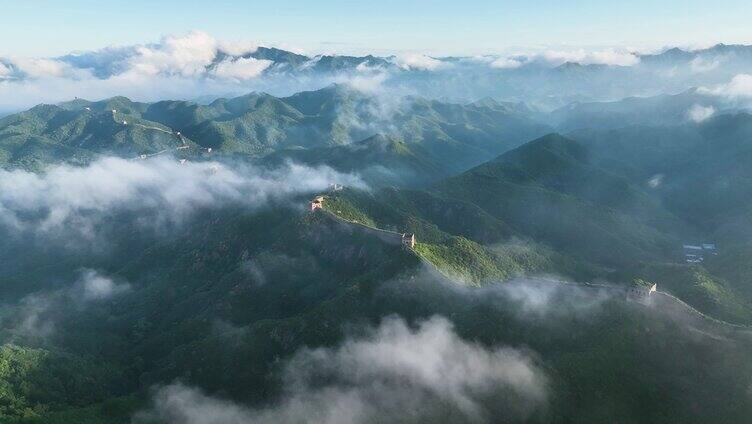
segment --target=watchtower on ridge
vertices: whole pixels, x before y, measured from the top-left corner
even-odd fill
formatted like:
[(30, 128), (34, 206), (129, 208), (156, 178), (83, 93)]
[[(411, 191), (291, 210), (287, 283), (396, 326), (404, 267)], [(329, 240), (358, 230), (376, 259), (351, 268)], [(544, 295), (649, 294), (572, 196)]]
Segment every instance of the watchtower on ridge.
[(637, 280), (627, 289), (626, 296), (626, 301), (633, 301), (641, 303), (646, 305), (650, 303), (651, 295), (657, 291), (657, 284), (653, 283), (646, 282), (642, 280)]
[(322, 196), (316, 196), (310, 203), (310, 211), (313, 212), (318, 209), (322, 209), (323, 207), (324, 197)]
[(402, 243), (403, 247), (409, 248), (412, 249), (414, 248), (416, 243), (416, 239), (415, 234), (411, 233), (403, 233), (402, 236)]

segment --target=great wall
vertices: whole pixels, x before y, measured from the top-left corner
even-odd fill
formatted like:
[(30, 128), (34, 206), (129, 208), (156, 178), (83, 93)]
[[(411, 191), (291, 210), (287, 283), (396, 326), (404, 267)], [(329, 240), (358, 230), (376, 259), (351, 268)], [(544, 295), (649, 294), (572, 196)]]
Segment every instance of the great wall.
[(338, 215), (322, 207), (313, 210), (317, 210), (325, 216), (337, 222), (351, 227), (351, 228), (373, 236), (385, 243), (396, 246), (399, 245), (416, 257), (424, 264), (436, 271), (446, 276), (446, 274), (440, 270), (431, 262), (415, 250), (416, 238), (414, 234), (410, 233), (401, 233), (394, 231), (386, 230), (378, 228), (356, 221), (349, 220)]
[[(124, 126), (133, 126), (148, 130), (161, 132), (176, 137), (181, 144), (173, 148), (164, 149), (160, 151), (149, 154), (141, 154), (134, 158), (134, 160), (142, 160), (161, 155), (170, 152), (176, 152), (182, 150), (190, 149), (192, 147), (186, 142), (189, 141), (180, 131), (177, 131), (168, 127), (168, 129), (152, 126), (144, 125), (136, 122), (129, 123), (126, 119), (118, 120), (117, 117), (117, 109), (112, 109), (111, 114), (113, 121)], [(212, 148), (207, 148), (198, 146), (198, 150), (210, 154), (212, 153)], [(86, 107), (84, 109), (91, 114), (91, 107)], [(182, 159), (181, 164), (185, 163), (186, 159)]]
[[(360, 222), (347, 219), (324, 207), (325, 196), (319, 195), (311, 200), (309, 207), (310, 211), (314, 212), (318, 211), (337, 222), (348, 226), (374, 236), (385, 243), (392, 245), (400, 245), (407, 251), (416, 257), (419, 261), (433, 270), (448, 278), (452, 278), (437, 267), (430, 261), (415, 250), (417, 242), (415, 233), (402, 233), (394, 231), (382, 229)], [(332, 184), (329, 188), (333, 191), (340, 191), (343, 187), (337, 184)]]
[[(640, 288), (601, 284), (556, 281), (561, 284), (570, 284), (582, 288), (591, 288), (595, 289), (613, 291), (623, 295), (625, 300), (651, 306), (656, 300), (673, 309), (680, 310), (724, 329), (743, 333), (752, 339), (752, 326), (732, 323), (715, 318), (701, 312), (682, 300), (666, 292), (658, 291), (656, 285), (648, 288)], [(311, 212), (319, 211), (340, 223), (351, 226), (376, 237), (387, 244), (400, 245), (416, 257), (423, 264), (439, 274), (452, 280), (453, 278), (415, 250), (416, 240), (416, 235), (411, 233), (402, 233), (382, 229), (360, 222), (347, 219), (325, 208), (324, 204), (325, 196), (319, 194), (310, 203)], [(178, 138), (181, 143), (178, 147), (171, 149), (166, 149), (150, 154), (142, 154), (134, 159), (145, 159), (163, 154), (168, 152), (181, 150), (189, 148), (185, 137), (178, 131), (145, 125), (138, 123), (131, 123), (131, 125), (172, 135)], [(124, 126), (130, 125), (125, 119), (120, 122), (116, 119), (117, 110), (112, 109), (112, 119)], [(329, 188), (334, 191), (342, 190), (343, 186), (333, 183)], [(207, 153), (212, 153), (212, 148), (199, 148)], [(86, 111), (92, 111), (87, 106)], [(181, 163), (185, 162), (184, 158)]]
[[(682, 312), (724, 331), (744, 336), (752, 342), (752, 326), (732, 323), (715, 318), (699, 311), (682, 300), (666, 292), (657, 290), (657, 284), (646, 287), (632, 287), (621, 285), (616, 285), (593, 283), (567, 282), (542, 278), (535, 278), (539, 281), (549, 281), (553, 283), (571, 285), (575, 287), (609, 291), (617, 294), (626, 301), (636, 303), (670, 312)], [(326, 196), (320, 195), (311, 200), (310, 209), (312, 213), (318, 212), (337, 222), (371, 235), (390, 245), (400, 245), (407, 251), (414, 255), (424, 265), (433, 271), (451, 280), (453, 278), (415, 250), (416, 240), (416, 235), (411, 233), (403, 233), (378, 228), (362, 222), (347, 219), (324, 207)], [(334, 191), (342, 190), (342, 186), (332, 185)]]

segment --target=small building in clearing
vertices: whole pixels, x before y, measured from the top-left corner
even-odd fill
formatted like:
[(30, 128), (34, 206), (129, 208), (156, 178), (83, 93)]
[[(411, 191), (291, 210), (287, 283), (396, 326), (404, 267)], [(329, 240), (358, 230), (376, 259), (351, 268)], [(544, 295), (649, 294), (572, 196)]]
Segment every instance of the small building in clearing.
[(689, 244), (685, 244), (682, 246), (686, 263), (703, 263), (706, 258), (710, 255), (717, 255), (717, 249), (715, 243), (705, 243), (696, 245)]
[(699, 245), (694, 245), (684, 244), (682, 247), (684, 252), (685, 262), (690, 263), (699, 263), (703, 262), (704, 258), (703, 251), (703, 247)]
[(705, 243), (703, 244), (702, 245), (703, 251), (704, 251), (712, 255), (717, 255), (717, 251), (716, 246), (714, 243)]

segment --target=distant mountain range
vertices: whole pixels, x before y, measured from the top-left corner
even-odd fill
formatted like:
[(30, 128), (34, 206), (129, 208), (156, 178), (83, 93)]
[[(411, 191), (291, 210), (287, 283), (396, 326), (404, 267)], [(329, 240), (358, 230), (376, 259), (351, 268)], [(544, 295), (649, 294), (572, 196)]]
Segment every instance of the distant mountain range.
[[(101, 154), (115, 154), (127, 157), (158, 154), (171, 154), (182, 157), (212, 154), (260, 158), (271, 154), (269, 161), (281, 161), (287, 158), (310, 164), (328, 164), (347, 171), (364, 171), (374, 182), (395, 184), (429, 182), (469, 169), (527, 141), (554, 131), (565, 133), (581, 129), (604, 130), (637, 127), (691, 126), (713, 121), (715, 117), (739, 112), (746, 109), (693, 88), (679, 94), (628, 98), (613, 102), (575, 102), (547, 113), (521, 102), (500, 102), (488, 97), (469, 103), (439, 101), (417, 96), (389, 96), (362, 91), (345, 84), (335, 84), (319, 90), (298, 93), (288, 97), (277, 97), (263, 93), (253, 93), (233, 98), (220, 98), (205, 104), (185, 101), (135, 102), (123, 97), (93, 102), (80, 99), (55, 105), (43, 105), (0, 119), (0, 162), (3, 166), (36, 169), (52, 162), (84, 163)], [(364, 157), (369, 157), (367, 172), (362, 167)]]
[(97, 102), (78, 100), (58, 105), (42, 105), (0, 120), (0, 163), (33, 169), (61, 160), (79, 163), (87, 161), (99, 154), (112, 153), (128, 157), (166, 152), (180, 156), (206, 154), (212, 149), (213, 154), (258, 157), (272, 153), (310, 163), (326, 162), (347, 169), (356, 163), (359, 168), (370, 154), (374, 161), (368, 164), (388, 169), (410, 160), (409, 172), (421, 171), (422, 180), (449, 175), (482, 162), (525, 141), (549, 132), (551, 128), (532, 119), (530, 110), (515, 104), (509, 105), (492, 101), (463, 105), (412, 97), (386, 100), (339, 84), (317, 91), (303, 92), (283, 99), (259, 92), (231, 99), (219, 99), (207, 105), (178, 101), (142, 103), (119, 97)]
[[(219, 45), (205, 51), (183, 50), (168, 44), (112, 48), (45, 59), (28, 60), (0, 58), (0, 79), (11, 87), (25, 81), (52, 80), (48, 96), (33, 90), (27, 97), (53, 103), (62, 99), (56, 90), (81, 97), (90, 95), (92, 85), (102, 98), (124, 93), (123, 88), (131, 90), (135, 99), (153, 101), (167, 97), (200, 100), (206, 104), (221, 96), (235, 96), (250, 91), (262, 91), (283, 98), (297, 92), (316, 90), (334, 83), (344, 83), (379, 91), (390, 90), (445, 101), (466, 103), (489, 97), (502, 101), (522, 102), (546, 112), (576, 102), (613, 101), (632, 96), (642, 97), (678, 93), (697, 87), (716, 87), (730, 82), (735, 76), (748, 73), (752, 65), (752, 46), (720, 44), (707, 49), (693, 50), (669, 49), (659, 54), (642, 54), (626, 52), (609, 52), (602, 54), (579, 52), (546, 52), (522, 54), (509, 57), (491, 56), (471, 57), (387, 56), (351, 56), (329, 55), (309, 56), (276, 48), (256, 47), (242, 53)], [(24, 109), (30, 106), (22, 99), (0, 101), (0, 112)], [(120, 83), (121, 79), (129, 80), (129, 85)], [(27, 106), (13, 108), (16, 103)]]
[[(310, 56), (272, 47), (257, 47), (255, 50), (241, 54), (231, 54), (220, 50), (210, 63), (205, 67), (212, 69), (222, 62), (249, 58), (272, 62), (270, 66), (263, 71), (267, 74), (285, 73), (304, 75), (314, 73), (360, 72), (369, 69), (373, 70), (377, 69), (408, 72), (424, 71), (431, 68), (440, 70), (443, 68), (404, 60), (397, 56), (372, 56), (322, 55)], [(713, 66), (714, 62), (721, 61), (726, 72), (733, 73), (735, 69), (729, 69), (729, 64), (742, 66), (752, 64), (752, 46), (719, 44), (708, 48), (692, 50), (671, 48), (659, 53), (650, 54), (628, 53), (639, 60), (635, 63), (639, 67), (680, 67), (690, 65), (695, 62), (694, 72), (699, 72), (709, 69), (700, 69), (703, 61), (706, 68)], [(512, 57), (520, 66), (515, 68), (491, 67), (500, 73), (516, 73), (522, 68), (550, 68), (556, 72), (565, 74), (599, 71), (612, 67), (621, 68), (628, 67), (617, 62), (611, 63), (606, 59), (585, 58), (578, 62), (576, 54), (569, 58), (565, 55), (547, 58), (536, 54), (520, 54)], [(81, 69), (93, 69), (99, 77), (104, 78), (117, 74), (120, 69), (116, 66), (106, 66), (117, 62), (115, 52), (125, 57), (136, 53), (125, 48), (118, 50), (106, 49), (101, 51), (68, 55), (54, 58)], [(448, 65), (470, 68), (473, 64), (488, 63), (504, 57), (489, 55), (480, 57), (472, 56), (439, 56), (426, 58)], [(8, 61), (7, 65), (13, 69), (13, 64)]]
[(717, 114), (731, 113), (745, 109), (727, 101), (720, 97), (707, 94), (693, 88), (677, 94), (664, 94), (647, 97), (629, 97), (621, 100), (610, 102), (574, 102), (566, 106), (554, 110), (544, 119), (562, 131), (567, 131), (582, 128), (596, 128), (600, 129), (619, 128), (634, 125), (652, 126), (669, 125), (677, 125), (689, 122), (701, 122)]

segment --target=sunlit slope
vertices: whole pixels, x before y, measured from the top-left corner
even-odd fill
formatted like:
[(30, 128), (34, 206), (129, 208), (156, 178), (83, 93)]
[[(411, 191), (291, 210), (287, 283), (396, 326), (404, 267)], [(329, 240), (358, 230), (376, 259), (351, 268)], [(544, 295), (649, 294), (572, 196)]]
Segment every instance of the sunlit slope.
[[(548, 131), (548, 127), (536, 122), (529, 112), (493, 104), (463, 104), (447, 103), (415, 97), (381, 96), (356, 90), (345, 85), (334, 85), (323, 89), (281, 98), (261, 93), (254, 93), (231, 99), (219, 99), (207, 105), (181, 101), (164, 101), (151, 104), (133, 102), (121, 96), (96, 103), (78, 100), (56, 106), (42, 105), (0, 120), (0, 158), (5, 166), (20, 166), (37, 169), (49, 163), (65, 161), (83, 162), (95, 154), (111, 154), (130, 156), (153, 153), (179, 146), (183, 139), (194, 149), (183, 153), (196, 153), (195, 149), (212, 149), (215, 154), (257, 157), (287, 149), (314, 149), (340, 147), (339, 154), (347, 156), (347, 146), (380, 134), (405, 144), (400, 150), (411, 151), (414, 158), (404, 171), (404, 162), (396, 161), (397, 171), (416, 175), (427, 171), (444, 176), (466, 169)], [(322, 154), (320, 150), (310, 154), (310, 162)], [(376, 164), (389, 168), (390, 162)], [(361, 161), (361, 168), (370, 165)], [(343, 162), (344, 167), (356, 164)], [(174, 136), (179, 131), (183, 138)]]
[(142, 154), (152, 154), (168, 149), (173, 150), (181, 146), (186, 146), (195, 152), (197, 146), (191, 141), (177, 135), (174, 130), (160, 123), (142, 119), (141, 111), (147, 106), (121, 98), (115, 98), (107, 101), (92, 103), (80, 101), (59, 106), (41, 105), (22, 113), (0, 119), (0, 160), (4, 166), (41, 169), (48, 165), (61, 162), (86, 163), (96, 156), (102, 154), (109, 154), (127, 157), (136, 157)]

